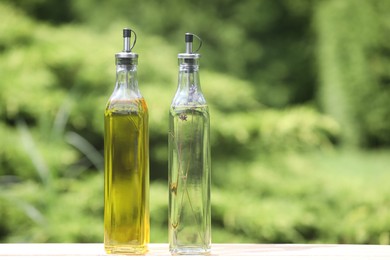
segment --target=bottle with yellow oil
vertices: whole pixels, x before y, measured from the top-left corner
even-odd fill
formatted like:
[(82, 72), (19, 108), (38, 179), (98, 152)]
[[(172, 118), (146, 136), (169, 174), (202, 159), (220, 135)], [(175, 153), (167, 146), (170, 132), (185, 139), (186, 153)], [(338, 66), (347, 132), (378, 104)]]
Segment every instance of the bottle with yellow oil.
[[(112, 254), (130, 254), (141, 255), (146, 253), (150, 234), (149, 211), (149, 148), (148, 115), (147, 105), (138, 88), (137, 73), (138, 54), (131, 52), (136, 42), (136, 34), (130, 29), (123, 29), (124, 49), (115, 55), (116, 65), (116, 83), (115, 88), (107, 104), (104, 115), (104, 158), (105, 162), (104, 185), (104, 244), (106, 252)], [(131, 45), (131, 37), (132, 33), (135, 39)]]

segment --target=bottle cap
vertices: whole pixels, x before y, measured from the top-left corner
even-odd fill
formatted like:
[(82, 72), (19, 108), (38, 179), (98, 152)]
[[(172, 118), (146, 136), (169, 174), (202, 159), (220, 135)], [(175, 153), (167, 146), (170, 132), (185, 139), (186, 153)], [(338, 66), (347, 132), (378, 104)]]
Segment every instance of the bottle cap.
[[(124, 28), (123, 31), (123, 48), (122, 52), (116, 53), (115, 56), (116, 60), (116, 64), (121, 65), (126, 65), (137, 64), (138, 62), (138, 55), (139, 54), (132, 52), (132, 50), (136, 43), (137, 38), (136, 33), (132, 30), (128, 28)], [(134, 36), (134, 40), (132, 44), (131, 43), (131, 34), (135, 35)]]

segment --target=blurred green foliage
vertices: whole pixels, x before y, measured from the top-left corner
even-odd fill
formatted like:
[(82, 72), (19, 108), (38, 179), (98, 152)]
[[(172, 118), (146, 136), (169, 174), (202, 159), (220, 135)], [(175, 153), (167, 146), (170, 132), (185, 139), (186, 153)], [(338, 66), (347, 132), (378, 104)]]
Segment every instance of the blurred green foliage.
[(348, 145), (375, 146), (390, 145), (390, 47), (389, 43), (390, 27), (390, 17), (387, 12), (390, 7), (390, 2), (377, 0), (371, 1), (356, 1), (352, 0), (340, 1), (331, 0), (322, 2), (317, 9), (316, 26), (318, 33), (318, 57), (321, 95), (319, 95), (324, 110), (340, 122), (343, 129), (343, 138)]
[(139, 34), (135, 51), (140, 54), (138, 70), (140, 88), (147, 101), (150, 112), (151, 206), (152, 242), (167, 242), (167, 114), (177, 83), (177, 53), (183, 50), (183, 33), (190, 30), (203, 38), (201, 70), (202, 88), (210, 105), (212, 145), (212, 214), (214, 242), (282, 242), (377, 243), (388, 244), (390, 239), (388, 175), (390, 166), (389, 152), (343, 150), (339, 144), (361, 145), (365, 147), (388, 146), (390, 141), (388, 58), (386, 4), (378, 0), (373, 2), (288, 0), (284, 1), (259, 0), (225, 1), (95, 1), (3, 0), (0, 5), (0, 140), (0, 242), (101, 242), (103, 237), (103, 156), (103, 111), (115, 81), (114, 53), (121, 49), (121, 29), (128, 26)]

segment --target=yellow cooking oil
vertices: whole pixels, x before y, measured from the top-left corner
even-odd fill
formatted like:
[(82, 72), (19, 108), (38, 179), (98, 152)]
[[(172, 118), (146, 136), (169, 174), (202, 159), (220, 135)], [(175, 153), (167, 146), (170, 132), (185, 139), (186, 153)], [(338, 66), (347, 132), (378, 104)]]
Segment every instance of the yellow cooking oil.
[(130, 101), (134, 109), (112, 108), (108, 105), (104, 115), (105, 129), (105, 169), (104, 202), (105, 206), (104, 211), (104, 239), (105, 249), (107, 253), (116, 254), (146, 254), (150, 235), (149, 210), (149, 171), (148, 114), (146, 104), (143, 98)]

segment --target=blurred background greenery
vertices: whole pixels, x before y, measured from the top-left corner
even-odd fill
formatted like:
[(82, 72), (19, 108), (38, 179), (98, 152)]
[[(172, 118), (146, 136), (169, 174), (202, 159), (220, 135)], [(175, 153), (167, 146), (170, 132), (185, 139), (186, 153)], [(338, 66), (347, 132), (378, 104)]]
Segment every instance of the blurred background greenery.
[(125, 26), (134, 29), (139, 34), (135, 52), (139, 53), (139, 76), (140, 88), (148, 103), (150, 111), (151, 189), (151, 242), (167, 242), (167, 114), (177, 83), (177, 53), (183, 51), (183, 33), (192, 31), (203, 38), (201, 77), (203, 90), (211, 108), (212, 142), (212, 208), (213, 242), (290, 243), (357, 243), (390, 244), (390, 238), (390, 67), (390, 1), (339, 0), (223, 0), (111, 1), (82, 0), (0, 0), (0, 242), (101, 242), (103, 238), (103, 111), (114, 86), (115, 76), (114, 54), (122, 49), (121, 31)]

